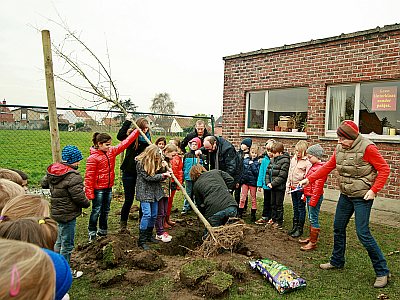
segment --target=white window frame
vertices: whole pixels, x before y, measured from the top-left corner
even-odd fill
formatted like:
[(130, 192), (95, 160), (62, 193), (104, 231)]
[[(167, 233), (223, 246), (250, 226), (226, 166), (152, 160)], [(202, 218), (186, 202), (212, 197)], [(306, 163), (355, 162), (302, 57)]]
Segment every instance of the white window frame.
[[(250, 91), (246, 92), (246, 99), (245, 122), (245, 127), (244, 134), (250, 134), (256, 136), (258, 135), (261, 136), (288, 137), (301, 138), (307, 137), (306, 132), (291, 132), (269, 131), (267, 130), (268, 120), (268, 102), (269, 90), (262, 90), (258, 91)], [(249, 102), (250, 98), (250, 93), (256, 93), (259, 92), (265, 92), (264, 103), (264, 124), (263, 128), (248, 128), (248, 120), (250, 104)]]
[[(330, 88), (332, 87), (355, 86), (355, 91), (354, 116), (354, 122), (359, 126), (359, 119), (360, 101), (361, 83), (355, 83), (351, 84), (327, 85), (326, 102), (325, 127), (325, 136), (331, 138), (337, 138), (336, 130), (328, 130), (328, 126), (330, 109)], [(365, 134), (361, 134), (371, 140), (396, 141), (400, 140), (400, 135), (395, 135), (393, 136), (387, 135)], [(378, 82), (380, 81), (373, 81), (370, 83)]]

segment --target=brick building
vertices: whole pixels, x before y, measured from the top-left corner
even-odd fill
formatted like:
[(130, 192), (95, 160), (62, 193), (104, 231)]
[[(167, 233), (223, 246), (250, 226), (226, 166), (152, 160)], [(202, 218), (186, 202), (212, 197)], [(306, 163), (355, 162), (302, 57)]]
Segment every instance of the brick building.
[[(400, 24), (396, 24), (368, 30), (279, 47), (238, 54), (225, 57), (223, 107), (223, 136), (238, 146), (243, 137), (251, 137), (256, 144), (263, 145), (267, 139), (272, 138), (282, 141), (289, 152), (293, 153), (294, 145), (302, 139), (312, 143), (320, 143), (326, 151), (327, 157), (331, 155), (337, 144), (336, 128), (343, 119), (352, 119), (359, 125), (361, 133), (375, 143), (391, 167), (391, 175), (384, 189), (379, 194), (380, 198), (399, 199), (400, 189), (400, 30)], [(336, 174), (334, 170), (327, 183), (329, 189), (337, 189)]]

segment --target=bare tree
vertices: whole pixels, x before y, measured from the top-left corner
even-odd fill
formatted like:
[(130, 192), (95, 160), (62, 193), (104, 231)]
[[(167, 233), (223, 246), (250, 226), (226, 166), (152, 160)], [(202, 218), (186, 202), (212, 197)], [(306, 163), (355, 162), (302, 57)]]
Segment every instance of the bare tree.
[(107, 62), (105, 63), (96, 55), (80, 37), (78, 33), (70, 29), (66, 23), (62, 21), (58, 22), (50, 19), (48, 20), (60, 27), (65, 33), (63, 40), (57, 43), (52, 41), (52, 50), (56, 57), (60, 58), (63, 63), (62, 70), (54, 75), (57, 79), (75, 88), (78, 92), (76, 95), (81, 98), (87, 100), (89, 94), (91, 98), (90, 101), (97, 105), (108, 103), (110, 108), (119, 108), (125, 115), (127, 112), (127, 108), (130, 109), (137, 106), (132, 103), (131, 99), (125, 100), (121, 100), (116, 84), (111, 75), (111, 67), (109, 51), (107, 46)]
[(156, 94), (152, 101), (152, 106), (151, 104), (150, 110), (155, 113), (170, 114), (174, 114), (175, 106), (175, 104), (171, 99), (168, 93), (159, 93), (161, 94)]

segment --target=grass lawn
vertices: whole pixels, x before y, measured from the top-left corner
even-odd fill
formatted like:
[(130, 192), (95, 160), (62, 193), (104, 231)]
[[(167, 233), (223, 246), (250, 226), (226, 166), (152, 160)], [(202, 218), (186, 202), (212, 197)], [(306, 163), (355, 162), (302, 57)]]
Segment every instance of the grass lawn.
[[(309, 266), (294, 270), (307, 280), (307, 287), (302, 290), (283, 295), (278, 294), (274, 287), (260, 276), (255, 280), (242, 283), (236, 283), (227, 296), (228, 299), (367, 299), (376, 299), (380, 293), (385, 293), (392, 299), (400, 299), (400, 286), (395, 282), (400, 271), (398, 254), (387, 256), (390, 251), (399, 250), (400, 229), (377, 225), (371, 225), (371, 229), (386, 256), (392, 274), (392, 278), (387, 288), (374, 290), (373, 285), (375, 275), (367, 253), (359, 242), (355, 233), (354, 220), (350, 221), (348, 229), (346, 260), (346, 265), (344, 269), (326, 271), (319, 269), (318, 265), (329, 261), (333, 243), (333, 215), (322, 212), (320, 217), (321, 221), (321, 239), (315, 252), (304, 252), (302, 260), (307, 261)], [(72, 299), (159, 299), (170, 299), (169, 294), (174, 288), (174, 274), (160, 278), (141, 287), (130, 286), (105, 288), (94, 287), (88, 278), (84, 276), (78, 280), (74, 281), (70, 294)], [(87, 228), (88, 216), (77, 219), (77, 243), (85, 242), (87, 238)], [(122, 207), (122, 202), (113, 201), (109, 220), (111, 230), (118, 230), (119, 217), (114, 214)], [(285, 206), (285, 230), (291, 225), (288, 220), (292, 219), (290, 206)], [(178, 192), (174, 201), (174, 207), (182, 208), (182, 194)], [(133, 225), (133, 234), (137, 236), (137, 222), (129, 221), (131, 231)], [(263, 199), (258, 199), (260, 208)]]

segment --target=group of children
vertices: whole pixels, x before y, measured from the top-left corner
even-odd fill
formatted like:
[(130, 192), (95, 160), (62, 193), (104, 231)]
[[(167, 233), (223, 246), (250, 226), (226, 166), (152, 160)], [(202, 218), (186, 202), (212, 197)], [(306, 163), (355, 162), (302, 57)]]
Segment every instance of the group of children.
[(33, 299), (64, 300), (69, 299), (68, 291), (72, 283), (72, 275), (78, 276), (76, 271), (71, 272), (68, 261), (56, 246), (59, 239), (57, 223), (50, 215), (49, 202), (38, 195), (26, 194), (27, 182), (27, 177), (25, 173), (15, 170), (0, 169), (0, 226), (0, 268), (3, 270), (0, 275), (0, 299), (9, 299), (13, 298), (24, 299)]
[[(310, 234), (308, 238), (299, 240), (303, 245), (300, 250), (315, 250), (320, 230), (318, 219), (320, 207), (323, 199), (323, 188), (327, 178), (325, 177), (304, 188), (298, 186), (299, 182), (307, 176), (313, 173), (325, 163), (321, 161), (325, 152), (319, 144), (308, 146), (307, 141), (299, 141), (295, 146), (295, 152), (291, 159), (288, 153), (284, 151), (284, 145), (280, 142), (270, 139), (265, 143), (265, 152), (259, 156), (258, 148), (253, 145), (251, 138), (245, 138), (241, 143), (239, 152), (243, 165), (242, 174), (239, 184), (241, 191), (238, 214), (241, 219), (246, 209), (247, 199), (249, 190), (252, 203), (251, 212), (251, 221), (259, 225), (270, 225), (274, 228), (283, 229), (284, 203), (285, 194), (290, 194), (293, 206), (293, 227), (287, 233), (294, 238), (300, 237), (303, 233), (306, 215), (306, 206), (308, 213), (308, 218), (310, 222)], [(257, 190), (263, 193), (263, 208), (262, 217), (256, 221), (257, 202), (256, 197)]]

